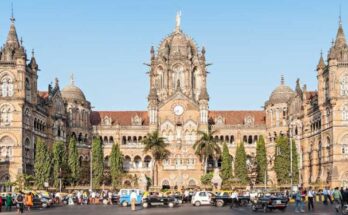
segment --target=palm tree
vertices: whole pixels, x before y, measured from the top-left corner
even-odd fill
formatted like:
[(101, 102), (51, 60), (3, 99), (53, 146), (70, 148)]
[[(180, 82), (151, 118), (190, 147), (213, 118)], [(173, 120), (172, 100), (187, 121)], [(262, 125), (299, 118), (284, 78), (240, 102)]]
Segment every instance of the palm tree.
[(210, 126), (207, 132), (201, 131), (197, 132), (200, 137), (201, 138), (197, 140), (193, 146), (194, 151), (195, 149), (195, 154), (199, 156), (201, 160), (204, 164), (204, 172), (206, 175), (207, 171), (207, 168), (208, 158), (211, 157), (216, 159), (221, 153), (221, 150), (217, 140), (214, 138), (214, 134), (218, 131), (212, 131)]
[(149, 152), (151, 153), (154, 160), (154, 162), (152, 166), (152, 178), (155, 186), (156, 185), (158, 184), (158, 166), (161, 162), (169, 157), (170, 153), (170, 151), (166, 148), (170, 145), (165, 142), (165, 138), (160, 136), (158, 130), (157, 130), (153, 132), (148, 134), (146, 139), (145, 137), (142, 142), (144, 145), (144, 153), (148, 153)]

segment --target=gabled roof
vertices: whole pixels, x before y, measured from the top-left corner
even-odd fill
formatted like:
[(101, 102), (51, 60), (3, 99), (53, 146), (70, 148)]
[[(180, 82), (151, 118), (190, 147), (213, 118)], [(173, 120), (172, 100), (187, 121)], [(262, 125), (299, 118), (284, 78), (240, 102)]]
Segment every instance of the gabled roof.
[(209, 111), (209, 118), (215, 119), (217, 117), (222, 116), (225, 120), (225, 124), (228, 125), (240, 125), (244, 124), (244, 121), (246, 117), (250, 116), (254, 118), (254, 125), (265, 125), (265, 118), (266, 116), (264, 111)]
[(142, 118), (143, 123), (141, 124), (145, 125), (149, 125), (148, 118), (148, 112), (146, 111), (95, 111), (93, 112), (92, 112), (90, 117), (92, 126), (93, 125), (100, 125), (102, 121), (106, 116), (111, 118), (112, 120), (112, 125), (114, 125), (118, 124), (122, 126), (127, 126), (132, 125), (132, 117), (136, 116), (137, 115)]

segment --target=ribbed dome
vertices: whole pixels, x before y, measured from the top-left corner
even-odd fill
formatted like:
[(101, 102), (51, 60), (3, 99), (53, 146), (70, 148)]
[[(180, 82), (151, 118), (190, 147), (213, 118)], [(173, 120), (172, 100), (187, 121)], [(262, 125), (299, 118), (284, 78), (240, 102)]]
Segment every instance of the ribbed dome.
[(295, 94), (293, 90), (288, 86), (284, 84), (284, 79), (282, 76), (281, 80), (281, 84), (272, 92), (270, 97), (267, 103), (270, 104), (274, 104), (285, 103), (289, 101), (291, 97)]
[(71, 83), (67, 86), (61, 91), (62, 95), (63, 98), (69, 100), (86, 101), (86, 98), (82, 90), (76, 86), (75, 86), (73, 78), (72, 77)]
[(164, 56), (168, 57), (173, 56), (179, 56), (177, 55), (192, 57), (197, 54), (197, 49), (194, 41), (180, 30), (176, 30), (178, 31), (175, 31), (165, 38), (163, 40), (160, 45), (158, 50), (158, 54)]

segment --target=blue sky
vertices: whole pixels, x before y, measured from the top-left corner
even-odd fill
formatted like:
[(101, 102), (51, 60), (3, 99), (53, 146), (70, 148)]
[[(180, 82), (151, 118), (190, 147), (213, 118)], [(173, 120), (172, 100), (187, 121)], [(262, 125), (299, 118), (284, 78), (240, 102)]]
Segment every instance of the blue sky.
[[(328, 1), (308, 0), (229, 1), (175, 0), (127, 0), (121, 1), (107, 0), (62, 0), (58, 1), (36, 0), (13, 0), (17, 31), (24, 41), (24, 45), (30, 54), (31, 48), (35, 49), (35, 55), (41, 70), (39, 74), (39, 90), (46, 90), (49, 83), (58, 77), (62, 88), (68, 83), (71, 73), (75, 74), (76, 83), (85, 93), (87, 98), (97, 110), (145, 110), (147, 106), (147, 98), (149, 83), (146, 73), (148, 68), (142, 64), (150, 59), (149, 50), (152, 45), (157, 47), (162, 39), (174, 29), (176, 11), (182, 10), (181, 26), (184, 32), (193, 37), (199, 47), (206, 46), (206, 60), (214, 64), (209, 67), (208, 90), (211, 98), (210, 110), (241, 110), (260, 109), (275, 87), (279, 85), (281, 73), (285, 75), (285, 82), (293, 88), (298, 77), (307, 85), (310, 90), (316, 89), (316, 74), (315, 69), (319, 59), (321, 48), (326, 58), (331, 41), (336, 35), (338, 25), (339, 7), (341, 3), (343, 27), (348, 30), (348, 14), (345, 10), (348, 6), (343, 0), (332, 0)], [(0, 0), (0, 43), (5, 41), (10, 24), (11, 0)]]

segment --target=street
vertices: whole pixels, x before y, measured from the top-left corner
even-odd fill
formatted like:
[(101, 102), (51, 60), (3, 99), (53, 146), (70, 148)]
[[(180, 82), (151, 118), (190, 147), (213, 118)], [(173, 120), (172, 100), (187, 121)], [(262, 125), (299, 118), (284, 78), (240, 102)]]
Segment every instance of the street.
[[(194, 207), (190, 205), (184, 205), (177, 208), (170, 209), (168, 208), (157, 208), (143, 209), (140, 207), (138, 207), (136, 212), (132, 212), (129, 207), (125, 208), (116, 206), (90, 205), (85, 206), (66, 206), (47, 209), (38, 210), (34, 210), (29, 214), (37, 214), (62, 215), (60, 214), (68, 215), (72, 214), (77, 215), (94, 215), (98, 214), (103, 215), (109, 215), (120, 214), (124, 215), (133, 214), (156, 215), (156, 214), (160, 215), (164, 214), (169, 215), (185, 214), (196, 215), (208, 215), (215, 214), (213, 215), (241, 214), (251, 214), (255, 213), (251, 211), (250, 207), (243, 207), (231, 209), (228, 207), (219, 208), (207, 206), (205, 207)], [(303, 213), (306, 214), (311, 214), (324, 215), (335, 214), (333, 206), (325, 206), (320, 203), (316, 205), (316, 211), (311, 213)], [(269, 214), (294, 214), (294, 206), (292, 203), (285, 212), (275, 211)], [(14, 211), (11, 213), (0, 213), (3, 214), (15, 214)], [(260, 211), (254, 214), (264, 214)], [(27, 214), (29, 212), (24, 212)]]

